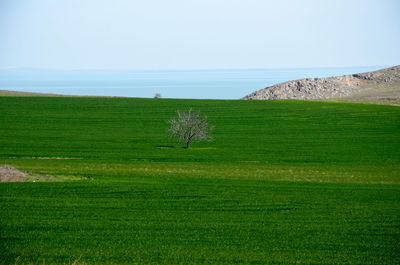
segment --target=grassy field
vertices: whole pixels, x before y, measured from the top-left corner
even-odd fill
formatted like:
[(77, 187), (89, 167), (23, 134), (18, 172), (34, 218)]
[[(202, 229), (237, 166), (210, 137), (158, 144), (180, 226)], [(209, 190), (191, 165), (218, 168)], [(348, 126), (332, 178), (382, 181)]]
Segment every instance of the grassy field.
[[(30, 97), (0, 97), (0, 161), (35, 175), (51, 176), (57, 182), (0, 183), (0, 264), (71, 264), (76, 260), (90, 264), (399, 264), (400, 258), (400, 107), (379, 105), (290, 101), (236, 101), (108, 98)], [(213, 142), (196, 143), (188, 150), (181, 148), (185, 145), (167, 137), (168, 119), (174, 116), (177, 110), (184, 110), (191, 107), (209, 116), (210, 124), (215, 126)]]

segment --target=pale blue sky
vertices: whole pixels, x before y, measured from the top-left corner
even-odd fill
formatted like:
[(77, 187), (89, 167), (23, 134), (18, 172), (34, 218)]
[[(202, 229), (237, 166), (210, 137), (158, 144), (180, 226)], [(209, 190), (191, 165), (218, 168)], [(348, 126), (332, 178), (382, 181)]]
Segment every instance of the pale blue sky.
[(281, 68), (390, 65), (400, 64), (400, 0), (310, 0), (300, 1), (278, 0), (274, 1), (260, 0), (167, 0), (111, 0), (107, 1), (95, 0), (0, 0), (0, 68), (28, 67), (33, 68), (78, 69), (207, 69), (230, 68)]

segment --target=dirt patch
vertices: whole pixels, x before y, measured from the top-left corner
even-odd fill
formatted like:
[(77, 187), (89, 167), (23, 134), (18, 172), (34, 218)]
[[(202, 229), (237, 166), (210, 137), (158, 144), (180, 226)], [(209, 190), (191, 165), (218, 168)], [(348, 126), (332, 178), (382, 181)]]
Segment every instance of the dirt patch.
[(73, 181), (80, 180), (89, 179), (89, 177), (82, 176), (66, 175), (59, 175), (55, 176), (46, 174), (42, 175), (34, 174), (23, 171), (15, 168), (9, 165), (5, 165), (2, 167), (0, 167), (0, 182), (48, 182)]
[(0, 182), (24, 182), (30, 180), (31, 178), (27, 173), (19, 170), (11, 166), (7, 165), (4, 165), (6, 166), (0, 167)]
[(52, 176), (32, 175), (29, 174), (24, 171), (20, 170), (17, 169), (9, 165), (5, 165), (2, 167), (0, 167), (0, 182), (26, 182), (47, 181), (54, 181), (54, 177)]

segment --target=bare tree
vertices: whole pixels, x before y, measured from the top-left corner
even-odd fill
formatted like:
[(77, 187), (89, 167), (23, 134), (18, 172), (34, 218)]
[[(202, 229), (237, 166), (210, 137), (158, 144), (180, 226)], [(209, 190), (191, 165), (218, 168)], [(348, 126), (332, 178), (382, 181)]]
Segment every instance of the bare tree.
[(161, 94), (159, 93), (155, 93), (154, 98), (156, 99), (161, 98)]
[(193, 111), (191, 108), (187, 111), (182, 112), (177, 110), (178, 116), (169, 120), (170, 127), (168, 131), (170, 136), (176, 138), (184, 140), (186, 144), (186, 148), (189, 148), (191, 142), (195, 141), (206, 140), (212, 140), (212, 138), (209, 134), (209, 132), (214, 129), (208, 125), (207, 118), (206, 116), (201, 116), (199, 111)]

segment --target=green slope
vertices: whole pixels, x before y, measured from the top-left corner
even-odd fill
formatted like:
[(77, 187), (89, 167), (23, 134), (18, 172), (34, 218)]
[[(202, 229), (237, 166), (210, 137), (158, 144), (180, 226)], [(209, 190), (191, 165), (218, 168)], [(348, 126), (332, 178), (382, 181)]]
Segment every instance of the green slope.
[[(12, 264), (19, 257), (18, 264), (54, 264), (71, 263), (80, 256), (82, 262), (93, 264), (336, 264), (399, 264), (400, 203), (400, 108), (391, 106), (289, 101), (240, 101), (95, 98), (0, 97), (0, 161), (35, 174), (51, 175), (61, 179), (69, 178), (82, 180), (56, 183), (0, 183), (0, 203), (2, 211), (0, 218), (0, 264)], [(176, 112), (190, 107), (201, 110), (215, 127), (213, 143), (196, 143), (187, 151), (182, 144), (166, 137), (167, 121)]]

